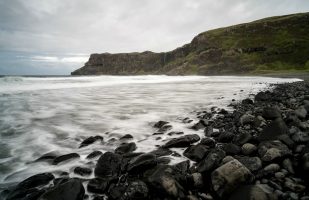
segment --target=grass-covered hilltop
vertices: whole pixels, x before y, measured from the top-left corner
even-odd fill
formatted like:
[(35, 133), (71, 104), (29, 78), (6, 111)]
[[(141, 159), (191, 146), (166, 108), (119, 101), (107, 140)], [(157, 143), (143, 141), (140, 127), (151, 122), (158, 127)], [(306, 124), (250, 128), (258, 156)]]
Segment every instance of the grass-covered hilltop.
[(92, 54), (85, 66), (73, 72), (72, 75), (98, 75), (102, 74), (117, 75), (156, 74), (181, 75), (189, 75), (193, 74), (202, 75), (247, 74), (254, 74), (292, 72), (298, 72), (309, 71), (309, 13), (291, 14), (290, 15), (267, 18), (248, 23), (207, 31), (198, 35), (188, 44), (169, 52), (156, 53), (147, 51), (142, 53), (129, 53), (111, 54), (107, 53), (99, 54)]

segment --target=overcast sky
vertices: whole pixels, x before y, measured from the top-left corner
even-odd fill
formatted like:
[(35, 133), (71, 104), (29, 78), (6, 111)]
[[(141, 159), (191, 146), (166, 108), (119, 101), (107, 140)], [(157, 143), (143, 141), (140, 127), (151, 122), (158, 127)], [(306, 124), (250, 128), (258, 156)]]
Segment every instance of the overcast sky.
[(215, 28), (246, 22), (270, 16), (309, 11), (309, 0), (0, 0), (0, 74), (69, 74), (72, 70), (81, 67), (91, 53), (144, 51), (149, 50), (158, 52), (171, 50), (191, 41), (194, 36), (201, 32)]

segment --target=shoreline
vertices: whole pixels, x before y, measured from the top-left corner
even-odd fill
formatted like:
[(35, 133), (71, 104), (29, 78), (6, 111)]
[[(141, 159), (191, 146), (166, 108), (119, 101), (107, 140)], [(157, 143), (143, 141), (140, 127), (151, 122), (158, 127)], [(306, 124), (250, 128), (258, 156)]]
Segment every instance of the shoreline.
[[(16, 199), (22, 195), (36, 199), (58, 199), (65, 196), (67, 200), (84, 199), (86, 189), (94, 199), (103, 199), (105, 194), (111, 199), (160, 199), (164, 198), (169, 199), (248, 199), (258, 194), (263, 199), (309, 199), (308, 186), (309, 146), (308, 124), (309, 100), (309, 83), (305, 81), (292, 83), (276, 84), (275, 88), (271, 91), (260, 92), (255, 95), (255, 100), (245, 99), (238, 103), (232, 105), (234, 112), (228, 112), (222, 109), (208, 111), (202, 111), (198, 114), (199, 122), (191, 127), (195, 130), (204, 130), (205, 135), (202, 139), (196, 134), (186, 135), (179, 132), (177, 138), (170, 140), (153, 152), (135, 152), (138, 144), (129, 141), (134, 137), (128, 134), (122, 138), (123, 143), (112, 152), (102, 154), (102, 152), (94, 152), (88, 155), (90, 161), (95, 163), (94, 173), (96, 178), (88, 180), (87, 176), (92, 173), (93, 169), (85, 167), (76, 167), (73, 172), (80, 175), (84, 179), (69, 178), (69, 174), (65, 173), (56, 178), (53, 174), (46, 173), (33, 176), (15, 186), (0, 193), (8, 199)], [(48, 161), (56, 165), (69, 160), (79, 158), (79, 154), (74, 153), (56, 157), (52, 155), (44, 155), (36, 161)], [(173, 165), (168, 165), (169, 161), (166, 156), (180, 156), (175, 153), (174, 148), (185, 148), (183, 155), (190, 160)], [(156, 135), (165, 134), (170, 134), (171, 127), (168, 122), (160, 121), (153, 126), (158, 130)], [(96, 141), (104, 139), (99, 136), (92, 136), (82, 142), (80, 148), (90, 145)], [(307, 81), (309, 76), (304, 74)], [(186, 119), (184, 123), (190, 120)]]

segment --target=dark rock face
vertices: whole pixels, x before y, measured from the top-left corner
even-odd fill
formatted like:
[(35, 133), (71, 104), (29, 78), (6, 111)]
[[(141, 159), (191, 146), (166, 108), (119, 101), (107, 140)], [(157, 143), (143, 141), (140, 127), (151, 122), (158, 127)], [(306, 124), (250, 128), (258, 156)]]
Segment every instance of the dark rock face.
[(168, 142), (164, 145), (162, 146), (165, 148), (182, 147), (187, 147), (194, 143), (199, 141), (200, 139), (200, 137), (196, 134), (192, 134), (194, 135), (187, 135), (173, 139)]
[(94, 172), (96, 177), (103, 178), (111, 178), (111, 179), (116, 177), (119, 175), (121, 168), (121, 162), (122, 158), (120, 155), (109, 152), (106, 152), (100, 157), (96, 165), (95, 170)]
[(62, 162), (70, 160), (79, 158), (80, 157), (79, 154), (75, 153), (71, 153), (69, 154), (63, 155), (58, 157), (53, 160), (53, 164), (56, 165), (57, 165)]
[(92, 136), (88, 138), (83, 141), (79, 147), (80, 148), (85, 147), (91, 144), (92, 144), (97, 141), (103, 141), (103, 137), (101, 136)]
[(147, 153), (149, 154), (143, 154), (134, 158), (129, 162), (128, 167), (128, 172), (133, 173), (140, 173), (156, 165), (157, 165), (157, 160), (155, 155), (153, 154)]
[(123, 154), (128, 153), (135, 151), (137, 147), (135, 143), (133, 142), (131, 143), (125, 143), (121, 145), (117, 148), (115, 149), (115, 153), (119, 154)]
[(277, 119), (273, 121), (265, 127), (261, 133), (258, 138), (260, 141), (271, 140), (276, 140), (281, 135), (286, 134), (288, 133), (288, 129), (285, 123), (281, 118), (277, 118)]
[(188, 147), (184, 152), (183, 155), (192, 160), (198, 162), (202, 160), (207, 154), (209, 152), (209, 148), (205, 145), (199, 144), (197, 145)]
[(83, 200), (85, 192), (85, 191), (81, 182), (81, 181), (75, 179), (71, 179), (71, 180), (65, 183), (58, 185), (53, 188), (49, 190), (41, 196), (38, 200), (56, 200), (54, 199), (61, 200)]

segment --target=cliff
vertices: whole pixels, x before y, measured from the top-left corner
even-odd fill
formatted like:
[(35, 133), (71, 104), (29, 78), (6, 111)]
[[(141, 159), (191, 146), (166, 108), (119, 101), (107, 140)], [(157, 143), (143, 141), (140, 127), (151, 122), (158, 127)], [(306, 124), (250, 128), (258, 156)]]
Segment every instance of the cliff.
[(169, 52), (156, 53), (147, 51), (142, 53), (129, 53), (111, 54), (107, 53), (91, 55), (88, 62), (81, 68), (71, 73), (73, 75), (99, 75), (103, 74), (118, 75), (153, 74), (184, 75), (195, 74), (202, 75), (255, 73), (259, 73), (276, 71), (299, 70), (309, 70), (309, 13), (302, 13), (290, 15), (267, 18), (248, 23), (217, 29), (205, 32), (198, 35), (188, 44)]

